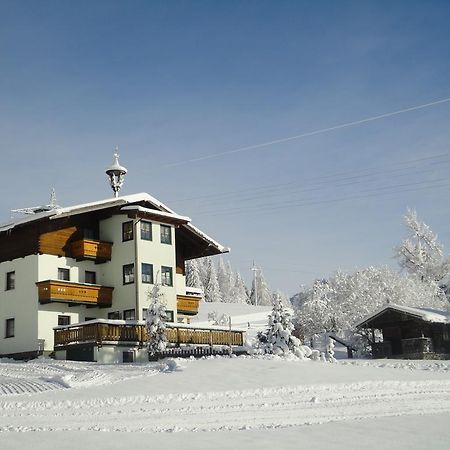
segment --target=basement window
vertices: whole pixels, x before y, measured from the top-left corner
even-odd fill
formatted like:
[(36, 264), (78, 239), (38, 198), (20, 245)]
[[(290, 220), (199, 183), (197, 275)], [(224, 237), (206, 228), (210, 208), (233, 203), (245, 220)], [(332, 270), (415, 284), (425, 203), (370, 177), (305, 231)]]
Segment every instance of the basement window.
[(123, 351), (123, 363), (130, 363), (134, 362), (134, 352), (132, 351)]

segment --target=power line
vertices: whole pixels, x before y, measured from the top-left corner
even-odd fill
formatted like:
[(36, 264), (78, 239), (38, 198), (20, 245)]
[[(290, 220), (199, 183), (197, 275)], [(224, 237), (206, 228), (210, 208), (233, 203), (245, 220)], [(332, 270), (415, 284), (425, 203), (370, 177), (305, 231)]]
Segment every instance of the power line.
[(234, 149), (215, 153), (163, 165), (162, 168), (169, 168), (182, 165), (216, 158), (227, 155), (239, 153), (251, 150), (255, 150), (273, 145), (287, 142), (334, 131), (390, 117), (408, 112), (419, 110), (445, 103), (450, 102), (450, 97), (427, 103), (413, 106), (379, 115), (373, 116), (358, 120), (320, 129), (288, 137), (257, 144), (241, 147)]
[[(275, 204), (263, 205), (248, 208), (239, 208), (224, 210), (206, 211), (196, 214), (196, 216), (206, 215), (211, 216), (229, 215), (241, 213), (241, 212), (254, 214), (259, 213), (263, 213), (290, 208), (297, 206), (313, 206), (321, 204), (336, 203), (343, 201), (381, 196), (392, 194), (445, 187), (450, 186), (450, 182), (443, 182), (449, 180), (448, 176), (447, 178), (436, 180), (429, 186), (423, 186), (411, 187), (425, 182), (413, 183), (383, 187), (367, 191), (359, 191), (363, 193), (366, 192), (365, 196), (359, 194), (331, 199), (312, 199), (310, 200), (306, 199), (300, 202), (276, 203)], [(391, 188), (402, 188), (397, 190)], [(378, 191), (387, 190), (384, 192), (378, 192)]]
[[(409, 170), (408, 166), (423, 162), (431, 162), (431, 164), (443, 163), (447, 163), (450, 157), (450, 153), (444, 153), (435, 155), (408, 160), (401, 161), (390, 164), (388, 169), (385, 165), (372, 166), (358, 169), (358, 174), (355, 175), (355, 170), (339, 172), (313, 177), (306, 178), (302, 180), (301, 185), (310, 184), (319, 184), (334, 180), (338, 181), (371, 176), (375, 174), (386, 174)], [(208, 203), (208, 199), (214, 200), (222, 198), (229, 199), (235, 196), (242, 200), (244, 194), (259, 193), (265, 193), (286, 188), (297, 186), (297, 181), (288, 181), (290, 182), (264, 185), (253, 187), (248, 187), (235, 190), (211, 194), (205, 194), (192, 197), (177, 199), (171, 199), (170, 203), (184, 202), (194, 200)], [(438, 160), (444, 159), (444, 162)], [(417, 166), (412, 168), (414, 170)]]

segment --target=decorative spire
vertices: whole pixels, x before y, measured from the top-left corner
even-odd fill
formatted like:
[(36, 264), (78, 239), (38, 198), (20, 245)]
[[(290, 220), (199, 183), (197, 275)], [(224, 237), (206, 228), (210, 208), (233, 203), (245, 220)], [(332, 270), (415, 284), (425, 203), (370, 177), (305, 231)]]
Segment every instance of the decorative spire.
[(117, 198), (120, 190), (123, 185), (125, 176), (127, 172), (126, 168), (120, 165), (119, 160), (119, 150), (118, 146), (116, 146), (114, 155), (113, 162), (106, 170), (106, 174), (108, 175), (109, 179), (110, 185), (114, 193), (114, 196)]

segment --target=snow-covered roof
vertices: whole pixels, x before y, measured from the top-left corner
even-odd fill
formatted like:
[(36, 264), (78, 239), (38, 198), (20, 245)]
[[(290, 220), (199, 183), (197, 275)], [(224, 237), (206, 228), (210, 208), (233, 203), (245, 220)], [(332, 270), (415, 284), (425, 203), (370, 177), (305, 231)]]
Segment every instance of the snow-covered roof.
[(167, 218), (181, 222), (187, 223), (191, 220), (188, 216), (183, 216), (173, 213), (146, 208), (138, 205), (131, 205), (127, 206), (121, 207), (121, 211), (137, 211), (142, 213), (149, 214), (156, 217)]
[(438, 323), (450, 323), (450, 312), (448, 311), (434, 309), (428, 308), (419, 308), (400, 305), (392, 304), (388, 304), (386, 305), (357, 323), (355, 326), (359, 327), (381, 315), (386, 311), (390, 309), (391, 310), (402, 312), (420, 319), (427, 322)]
[[(179, 215), (163, 203), (147, 193), (138, 193), (114, 198), (110, 198), (98, 201), (66, 207), (59, 207), (52, 210), (34, 214), (24, 217), (14, 219), (0, 226), (0, 233), (10, 230), (20, 225), (24, 225), (30, 223), (46, 218), (52, 220), (90, 212), (123, 205), (123, 209), (135, 203), (142, 202), (148, 202), (160, 211), (147, 209), (153, 214), (158, 214), (162, 217), (172, 218), (184, 222), (183, 227), (184, 227), (222, 253), (230, 252), (230, 248), (223, 246), (196, 227), (191, 224), (189, 217)], [(142, 208), (144, 211), (148, 208)], [(136, 209), (137, 206), (132, 208)]]

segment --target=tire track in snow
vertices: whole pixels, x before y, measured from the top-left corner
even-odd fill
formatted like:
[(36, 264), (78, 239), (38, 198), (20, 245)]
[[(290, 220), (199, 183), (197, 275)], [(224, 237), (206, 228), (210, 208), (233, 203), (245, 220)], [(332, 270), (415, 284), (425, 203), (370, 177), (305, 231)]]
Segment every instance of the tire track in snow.
[[(394, 381), (351, 383), (323, 385), (297, 386), (236, 391), (180, 394), (171, 396), (137, 396), (73, 401), (19, 402), (1, 402), (0, 407), (4, 414), (0, 419), (0, 432), (47, 431), (129, 431), (162, 432), (232, 430), (285, 427), (315, 424), (333, 421), (352, 420), (413, 414), (427, 414), (450, 411), (450, 380), (404, 382)], [(56, 422), (56, 427), (47, 425)]]

